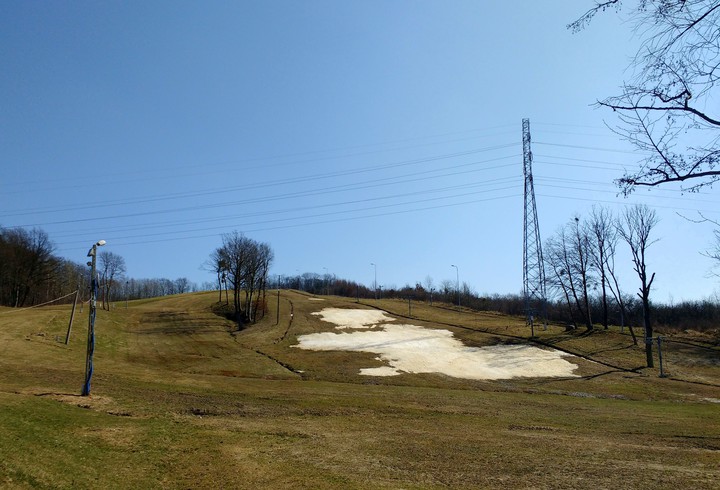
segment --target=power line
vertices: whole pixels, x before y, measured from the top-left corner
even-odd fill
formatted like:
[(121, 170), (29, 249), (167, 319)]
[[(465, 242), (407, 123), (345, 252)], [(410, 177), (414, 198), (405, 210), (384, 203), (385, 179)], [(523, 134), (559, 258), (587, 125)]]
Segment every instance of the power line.
[[(388, 148), (364, 152), (345, 154), (279, 163), (264, 166), (271, 168), (275, 167), (354, 157), (387, 152), (410, 149), (497, 136), (496, 134), (481, 135), (457, 139), (426, 142), (431, 139), (477, 132), (485, 132), (509, 128), (513, 125), (507, 124), (486, 128), (445, 133), (404, 139), (387, 142), (363, 144), (335, 148), (247, 158), (222, 162), (212, 161), (188, 165), (182, 165), (178, 167), (148, 170), (141, 172), (135, 171), (134, 174), (154, 174), (159, 173), (166, 177), (169, 170), (174, 171), (173, 175), (183, 177), (202, 175), (208, 175), (208, 167), (213, 167), (257, 163), (267, 161), (298, 157), (381, 146), (391, 145), (413, 141), (423, 141), (424, 143), (416, 145)], [(63, 181), (71, 182), (77, 179), (74, 178), (23, 181), (15, 182), (14, 186), (29, 184), (37, 191), (37, 183), (51, 182), (56, 185), (46, 190), (54, 190), (58, 188), (56, 184)], [(197, 168), (202, 169), (200, 173), (178, 175), (178, 171)], [(106, 173), (104, 177), (125, 176), (127, 172), (117, 172), (115, 173)], [(209, 173), (224, 173), (229, 170), (225, 168)], [(229, 169), (239, 171), (248, 169), (246, 167)], [(82, 184), (63, 188), (81, 188)], [(138, 180), (125, 180), (120, 183), (134, 182)], [(9, 191), (8, 193), (15, 194), (23, 191)], [(512, 134), (509, 130), (499, 135)]]
[(579, 145), (574, 145), (554, 143), (534, 142), (535, 145), (539, 145), (570, 148), (596, 151), (613, 152), (618, 153), (631, 154), (635, 154), (638, 152), (627, 150), (613, 149), (609, 148), (591, 147)]
[[(183, 199), (223, 193), (236, 192), (244, 190), (254, 190), (262, 188), (295, 184), (312, 181), (379, 171), (432, 162), (514, 147), (519, 145), (512, 143), (482, 148), (407, 160), (342, 171), (318, 173), (301, 177), (280, 179), (261, 183), (254, 183), (208, 190), (199, 192), (195, 191), (179, 193), (129, 200), (103, 201), (62, 208), (45, 208), (25, 209), (21, 211), (0, 214), (3, 217), (21, 216), (35, 214), (39, 212), (52, 213), (84, 209), (89, 207), (98, 208), (111, 207), (132, 204), (141, 204), (176, 199)], [(25, 226), (40, 226), (38, 225), (21, 225)]]
[[(365, 219), (426, 211), (474, 204), (491, 201), (498, 201), (512, 198), (516, 199), (520, 197), (520, 193), (492, 198), (478, 199), (456, 203), (424, 207), (407, 210), (395, 211), (374, 214), (362, 216), (337, 218), (337, 219), (292, 224), (262, 228), (248, 229), (242, 229), (243, 233), (259, 232), (318, 225), (355, 220)], [(180, 237), (138, 241), (134, 242), (116, 243), (116, 245), (144, 245), (154, 243), (213, 237), (219, 236), (217, 233)]]
[[(256, 225), (262, 223), (267, 223), (306, 219), (341, 214), (349, 214), (362, 211), (390, 208), (430, 202), (446, 199), (452, 199), (477, 194), (477, 191), (469, 192), (419, 200), (353, 209), (336, 211), (306, 216), (281, 218), (256, 222), (244, 223), (243, 226), (252, 225)], [(301, 208), (297, 208), (271, 211), (264, 211), (227, 218), (222, 219), (227, 220), (241, 218), (249, 218), (317, 209), (330, 208), (352, 204), (358, 204), (396, 198), (406, 196), (391, 196), (387, 197), (374, 198), (338, 203), (332, 203)], [(189, 231), (207, 231), (227, 228), (225, 226), (213, 226), (199, 229), (172, 231), (149, 234), (121, 236), (120, 239), (125, 238), (135, 238), (145, 236), (151, 236), (186, 232)], [(520, 185), (516, 184), (492, 189), (484, 192), (496, 192), (511, 189)], [(489, 183), (483, 183), (470, 186), (455, 186), (458, 187), (480, 187), (487, 186)], [(415, 192), (406, 194), (408, 196), (426, 193), (422, 191)], [(119, 238), (113, 237), (113, 242)], [(208, 220), (202, 220), (203, 223)]]
[[(121, 214), (109, 216), (101, 216), (37, 223), (18, 225), (14, 227), (28, 227), (66, 224), (124, 218), (130, 218), (153, 215), (166, 214), (204, 209), (218, 208), (239, 205), (250, 204), (294, 197), (312, 195), (317, 194), (305, 192), (293, 193), (277, 196), (273, 196), (261, 198), (254, 198), (237, 201), (229, 201), (218, 203), (171, 208), (169, 209), (137, 212)], [(503, 157), (477, 162), (472, 162), (448, 168), (459, 168), (511, 158), (511, 157)], [(457, 175), (474, 171), (458, 172), (419, 179), (410, 179), (409, 181)], [(501, 165), (475, 170), (476, 171), (485, 171), (512, 166), (512, 164), (508, 165)], [(423, 172), (416, 172), (415, 175), (426, 173), (436, 172), (439, 170), (432, 170)], [(408, 175), (393, 177), (378, 180), (399, 179)], [(357, 170), (349, 172), (355, 174), (371, 170)], [(302, 178), (302, 181), (313, 180), (309, 178)], [(266, 184), (260, 187), (267, 187), (272, 184)], [(366, 188), (374, 186), (366, 186)]]
[[(153, 228), (158, 228), (209, 222), (214, 221), (226, 221), (251, 216), (257, 216), (290, 212), (295, 212), (305, 209), (313, 209), (325, 207), (335, 207), (355, 203), (394, 199), (411, 195), (445, 192), (449, 190), (487, 186), (491, 184), (506, 183), (517, 180), (515, 176), (495, 179), (444, 187), (424, 189), (411, 192), (349, 201), (333, 202), (319, 205), (300, 207), (294, 207), (290, 209), (263, 211), (238, 215), (215, 217), (207, 217), (171, 222), (165, 221), (120, 227), (114, 225), (111, 231), (132, 231)], [(264, 198), (257, 200), (247, 200), (245, 204), (259, 204), (271, 198)], [(412, 179), (404, 182), (433, 179), (435, 176)], [(54, 236), (61, 237), (77, 234), (70, 232)], [(458, 172), (451, 175), (469, 173), (474, 171)], [(510, 166), (505, 164), (494, 168)], [(375, 185), (366, 187), (379, 187)]]

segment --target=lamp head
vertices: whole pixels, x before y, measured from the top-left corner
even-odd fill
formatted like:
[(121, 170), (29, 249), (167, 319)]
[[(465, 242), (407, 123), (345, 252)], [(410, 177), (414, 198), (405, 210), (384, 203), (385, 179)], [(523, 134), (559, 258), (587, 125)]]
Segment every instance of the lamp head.
[(96, 255), (96, 250), (97, 246), (103, 246), (107, 243), (106, 242), (105, 240), (100, 240), (94, 244), (88, 252), (87, 257), (91, 257)]

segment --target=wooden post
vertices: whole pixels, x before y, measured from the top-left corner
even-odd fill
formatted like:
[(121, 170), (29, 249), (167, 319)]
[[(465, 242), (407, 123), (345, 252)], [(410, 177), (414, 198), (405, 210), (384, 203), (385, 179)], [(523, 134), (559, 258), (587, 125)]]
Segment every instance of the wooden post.
[(77, 303), (79, 295), (80, 289), (79, 283), (77, 288), (72, 309), (68, 328), (65, 341), (66, 346), (69, 342), (69, 340), (70, 336), (73, 322)]
[(277, 298), (277, 304), (276, 321), (276, 325), (280, 324), (279, 323), (280, 305), (280, 288), (278, 283)]

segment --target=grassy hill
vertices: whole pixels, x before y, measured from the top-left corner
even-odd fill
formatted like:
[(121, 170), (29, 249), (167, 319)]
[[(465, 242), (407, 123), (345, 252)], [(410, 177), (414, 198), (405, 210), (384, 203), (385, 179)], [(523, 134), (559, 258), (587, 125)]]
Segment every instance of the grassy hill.
[(311, 314), (325, 307), (380, 308), (406, 323), (449, 329), (468, 346), (528, 342), (524, 320), (490, 313), (475, 313), (442, 307), (381, 300), (359, 305), (352, 300), (332, 297), (319, 301), (299, 292), (281, 291), (279, 323), (275, 318), (276, 296), (270, 295), (269, 313), (262, 321), (241, 331), (212, 311), (216, 293), (200, 293), (118, 304), (111, 312), (99, 311), (96, 327), (95, 373), (90, 397), (79, 396), (84, 376), (88, 310), (77, 315), (69, 345), (64, 344), (70, 307), (46, 307), (20, 311), (0, 308), (0, 487), (7, 488), (510, 488), (716, 488), (720, 477), (720, 349), (715, 340), (688, 332), (668, 339), (663, 350), (667, 378), (659, 378), (657, 369), (643, 369), (644, 352), (618, 329), (566, 333), (562, 328), (536, 329), (537, 342), (573, 353), (579, 377), (514, 379), (497, 381), (465, 380), (437, 374), (404, 374), (392, 377), (360, 376), (359, 369), (383, 365), (372, 353), (316, 352), (294, 348), (298, 335), (331, 330), (332, 326)]

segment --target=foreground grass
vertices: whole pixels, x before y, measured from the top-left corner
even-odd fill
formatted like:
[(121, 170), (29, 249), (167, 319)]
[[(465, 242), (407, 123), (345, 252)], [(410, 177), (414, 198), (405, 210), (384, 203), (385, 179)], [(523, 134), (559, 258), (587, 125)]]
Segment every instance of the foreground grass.
[[(380, 364), (371, 354), (295, 350), (296, 335), (329, 329), (312, 314), (325, 306), (358, 307), (354, 302), (335, 297), (316, 302), (301, 294), (283, 291), (279, 322), (275, 317), (275, 302), (268, 317), (242, 332), (210, 312), (214, 294), (186, 295), (134, 304), (98, 315), (98, 341), (91, 397), (78, 397), (83, 378), (86, 328), (78, 321), (69, 346), (63, 345), (69, 308), (52, 308), (0, 314), (0, 486), (15, 488), (477, 488), (489, 487), (591, 488), (715, 488), (720, 477), (720, 421), (717, 352), (697, 361), (691, 353), (672, 362), (673, 378), (660, 379), (655, 370), (638, 369), (643, 357), (617, 330), (582, 336), (551, 328), (538, 334), (541, 340), (606, 364), (577, 358), (580, 378), (508, 380), (493, 382), (459, 380), (437, 375), (404, 375), (385, 379), (359, 376), (358, 369)], [(413, 323), (450, 328), (469, 345), (522, 341), (524, 324), (517, 319), (413, 305)], [(408, 314), (406, 303), (383, 301), (363, 306), (382, 308), (396, 315)]]

